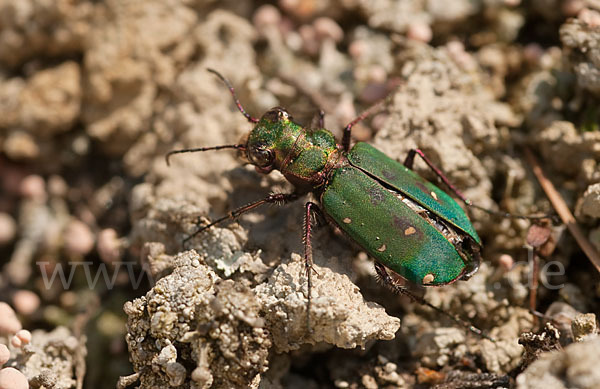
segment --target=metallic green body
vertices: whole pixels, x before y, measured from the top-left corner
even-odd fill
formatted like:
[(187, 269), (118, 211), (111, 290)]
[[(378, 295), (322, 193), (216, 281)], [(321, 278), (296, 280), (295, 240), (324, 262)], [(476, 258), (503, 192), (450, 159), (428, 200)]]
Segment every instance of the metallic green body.
[(447, 194), (406, 167), (365, 143), (358, 142), (348, 153), (344, 153), (331, 133), (324, 129), (307, 129), (295, 123), (284, 109), (276, 107), (264, 114), (249, 135), (245, 146), (248, 158), (262, 174), (278, 169), (300, 192), (312, 192), (319, 196), (324, 213), (350, 238), (360, 245), (378, 262), (410, 281), (420, 285), (444, 285), (460, 279), (466, 279), (477, 270), (481, 241), (461, 207)]

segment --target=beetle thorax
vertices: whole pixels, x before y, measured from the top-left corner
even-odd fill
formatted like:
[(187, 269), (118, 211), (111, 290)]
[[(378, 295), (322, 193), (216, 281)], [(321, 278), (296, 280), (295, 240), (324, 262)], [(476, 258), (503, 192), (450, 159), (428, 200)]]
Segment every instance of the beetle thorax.
[(339, 157), (339, 152), (333, 134), (325, 129), (307, 129), (298, 124), (293, 122), (291, 116), (282, 108), (276, 107), (264, 114), (249, 135), (246, 148), (249, 161), (256, 166), (258, 172), (267, 173), (273, 170), (278, 170), (293, 184), (299, 189), (310, 191), (321, 184), (326, 173), (335, 163)]

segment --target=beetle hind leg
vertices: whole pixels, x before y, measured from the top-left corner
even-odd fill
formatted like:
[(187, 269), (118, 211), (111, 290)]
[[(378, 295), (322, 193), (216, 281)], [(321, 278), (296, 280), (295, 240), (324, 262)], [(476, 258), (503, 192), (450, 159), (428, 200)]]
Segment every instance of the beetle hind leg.
[(404, 286), (402, 286), (396, 281), (392, 277), (388, 272), (385, 266), (375, 261), (375, 269), (379, 280), (395, 292), (409, 297), (414, 301), (422, 305), (424, 305), (447, 317), (459, 325), (465, 328), (471, 332), (483, 338), (493, 341), (496, 341), (481, 330), (470, 323), (457, 317), (426, 301), (423, 297), (415, 295)]
[(499, 211), (497, 211), (474, 204), (471, 200), (465, 197), (449, 180), (444, 174), (425, 154), (421, 149), (411, 149), (408, 154), (403, 164), (408, 168), (412, 170), (415, 156), (418, 155), (444, 184), (466, 205), (480, 210), (492, 215), (496, 215), (505, 218), (525, 219), (533, 221), (548, 220), (548, 219), (553, 220), (557, 217), (553, 214), (533, 215), (522, 215)]

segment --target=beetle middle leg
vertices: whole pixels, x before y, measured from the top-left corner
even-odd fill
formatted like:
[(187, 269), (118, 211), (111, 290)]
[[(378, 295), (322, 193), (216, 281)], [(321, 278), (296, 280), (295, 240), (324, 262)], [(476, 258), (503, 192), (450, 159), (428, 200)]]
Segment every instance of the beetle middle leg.
[(311, 239), (313, 223), (313, 215), (316, 213), (323, 216), (320, 209), (317, 204), (309, 201), (305, 205), (303, 240), (304, 248), (304, 260), (307, 279), (307, 327), (309, 332), (311, 332), (310, 320), (311, 298), (311, 294), (312, 282), (311, 273), (316, 271), (313, 266), (312, 247)]
[(319, 110), (314, 116), (311, 121), (311, 129), (323, 129), (325, 124), (324, 121), (325, 116), (325, 112), (323, 109), (319, 109)]
[(496, 341), (495, 340), (470, 323), (455, 316), (428, 302), (422, 297), (418, 296), (411, 292), (405, 287), (399, 284), (390, 275), (384, 265), (383, 265), (375, 261), (375, 269), (378, 276), (382, 283), (390, 288), (395, 292), (407, 296), (412, 300), (422, 305), (424, 305), (449, 318), (459, 325), (467, 329), (471, 332), (479, 336), (492, 341)]
[(342, 140), (342, 146), (344, 151), (347, 152), (350, 150), (351, 134), (352, 127), (358, 123), (363, 120), (382, 109), (391, 97), (393, 95), (389, 95), (389, 96), (371, 106), (364, 111), (358, 116), (354, 119), (344, 128)]
[(189, 236), (183, 240), (184, 246), (190, 240), (200, 233), (216, 225), (228, 220), (232, 220), (247, 212), (248, 212), (264, 204), (277, 204), (281, 205), (295, 200), (299, 198), (299, 195), (295, 193), (271, 193), (266, 198), (259, 200), (253, 202), (238, 208), (231, 211), (226, 215), (216, 220), (205, 226), (199, 228)]
[(480, 206), (474, 203), (463, 195), (449, 180), (443, 173), (425, 154), (421, 149), (411, 149), (408, 154), (403, 164), (412, 171), (414, 162), (415, 155), (419, 155), (426, 164), (459, 199), (468, 206), (476, 208), (489, 214), (496, 215), (506, 218), (514, 218), (530, 220), (536, 220), (553, 219), (554, 215), (521, 215), (505, 212), (497, 211)]

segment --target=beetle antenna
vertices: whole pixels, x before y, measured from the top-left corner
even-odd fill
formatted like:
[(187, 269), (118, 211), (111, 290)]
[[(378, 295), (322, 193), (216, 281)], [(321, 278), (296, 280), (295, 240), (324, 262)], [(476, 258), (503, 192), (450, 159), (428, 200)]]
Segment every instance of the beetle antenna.
[(232, 85), (229, 80), (222, 75), (217, 71), (211, 68), (207, 68), (208, 71), (216, 75), (228, 88), (231, 94), (238, 109), (246, 118), (249, 122), (254, 123), (258, 123), (259, 119), (253, 117), (245, 111), (238, 99), (236, 95), (235, 91)]
[(170, 166), (170, 161), (169, 159), (171, 155), (176, 154), (183, 153), (200, 152), (214, 150), (219, 150), (223, 149), (232, 148), (240, 150), (244, 150), (247, 146), (244, 144), (233, 144), (231, 145), (223, 145), (210, 147), (185, 149), (175, 150), (168, 152), (165, 156), (167, 166)]

